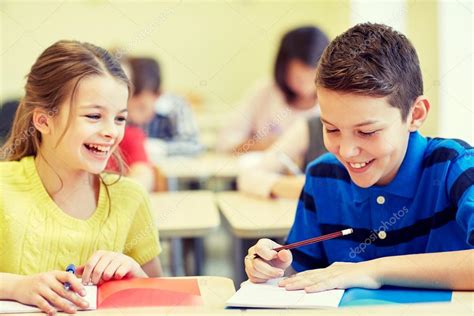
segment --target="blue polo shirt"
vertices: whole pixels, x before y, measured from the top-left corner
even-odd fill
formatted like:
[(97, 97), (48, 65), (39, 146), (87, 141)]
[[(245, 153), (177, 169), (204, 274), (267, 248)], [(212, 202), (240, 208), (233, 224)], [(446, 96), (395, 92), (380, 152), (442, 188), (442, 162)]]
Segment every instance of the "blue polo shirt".
[(326, 154), (309, 164), (306, 173), (306, 182), (298, 203), (295, 219), (286, 242), (290, 243), (348, 228), (354, 228), (354, 234), (294, 249), (292, 267), (297, 271), (325, 267), (336, 261), (357, 262), (388, 256), (470, 249), (474, 248), (474, 148), (461, 140), (422, 137), (417, 131), (410, 134), (408, 146), (404, 159), (396, 176), (388, 185), (361, 188), (351, 181), (349, 173), (333, 154)]

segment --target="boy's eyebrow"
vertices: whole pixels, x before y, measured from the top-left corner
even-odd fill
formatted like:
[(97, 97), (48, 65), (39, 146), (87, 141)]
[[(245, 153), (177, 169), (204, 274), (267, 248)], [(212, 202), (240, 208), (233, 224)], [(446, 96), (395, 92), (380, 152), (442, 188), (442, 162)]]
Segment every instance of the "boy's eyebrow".
[[(81, 107), (84, 108), (98, 108), (96, 109), (104, 110), (105, 108), (104, 106), (95, 104), (91, 104), (93, 105), (88, 105)], [(125, 108), (121, 110), (117, 113), (121, 113), (129, 111), (127, 110), (129, 109)]]
[[(376, 120), (369, 120), (362, 122), (355, 125), (353, 126), (355, 127), (359, 127), (367, 125), (369, 125), (379, 122)], [(320, 118), (323, 123), (329, 124), (335, 126), (333, 123), (331, 123), (323, 118), (322, 117)]]

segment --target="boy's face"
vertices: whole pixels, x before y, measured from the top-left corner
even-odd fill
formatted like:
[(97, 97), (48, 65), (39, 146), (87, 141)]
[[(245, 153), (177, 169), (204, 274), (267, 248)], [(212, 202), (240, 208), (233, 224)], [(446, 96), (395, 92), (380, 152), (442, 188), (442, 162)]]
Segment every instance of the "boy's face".
[(132, 96), (129, 101), (128, 107), (129, 115), (129, 121), (137, 125), (144, 125), (149, 123), (153, 118), (155, 111), (155, 104), (158, 98), (158, 94), (148, 91), (144, 91), (139, 94)]
[(393, 180), (404, 158), (407, 147), (410, 129), (408, 123), (401, 120), (400, 109), (391, 106), (387, 101), (387, 97), (379, 98), (348, 93), (343, 93), (323, 88), (317, 86), (317, 91), (321, 112), (321, 119), (323, 123), (324, 143), (329, 152), (333, 153), (348, 171), (353, 182), (359, 186), (365, 188), (375, 185), (386, 185)]

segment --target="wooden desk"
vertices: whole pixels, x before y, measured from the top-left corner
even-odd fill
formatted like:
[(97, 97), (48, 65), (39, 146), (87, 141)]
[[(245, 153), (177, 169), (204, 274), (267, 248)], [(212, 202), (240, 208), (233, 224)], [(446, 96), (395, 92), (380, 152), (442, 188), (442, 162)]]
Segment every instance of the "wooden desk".
[(171, 268), (174, 275), (184, 275), (183, 266), (183, 259), (182, 238), (194, 238), (195, 258), (195, 274), (201, 274), (204, 258), (204, 252), (202, 238), (220, 225), (220, 219), (218, 210), (215, 203), (215, 197), (213, 193), (209, 191), (182, 191), (180, 192), (172, 192), (154, 193), (150, 194), (151, 206), (159, 232), (161, 238), (169, 238), (171, 242), (172, 254), (171, 262), (172, 262)]
[[(412, 315), (443, 316), (472, 316), (474, 312), (474, 292), (453, 292), (452, 302), (446, 303), (397, 304), (338, 308), (334, 309), (306, 310), (289, 310), (285, 309), (277, 310), (253, 309), (244, 310), (234, 309), (224, 310), (225, 302), (236, 292), (232, 280), (221, 277), (204, 276), (206, 277), (197, 277), (204, 305), (188, 307), (182, 306), (176, 306), (145, 308), (117, 309), (104, 309), (93, 311), (78, 312), (78, 315), (90, 316), (103, 315), (136, 315), (151, 316), (164, 314), (169, 315), (197, 314), (202, 315), (249, 315), (272, 316), (279, 315), (286, 316), (295, 315), (308, 316), (317, 314), (326, 316), (333, 315), (359, 316), (363, 315), (404, 316)], [(38, 313), (22, 314), (23, 315), (45, 315)]]
[(194, 157), (183, 157), (177, 156), (167, 157), (161, 160), (157, 161), (157, 165), (161, 171), (168, 179), (168, 186), (170, 190), (174, 191), (178, 189), (179, 181), (189, 180), (206, 181), (212, 178), (216, 179), (235, 180), (238, 174), (239, 169), (238, 164), (238, 158), (233, 155), (229, 154), (209, 153), (211, 152)]
[[(231, 280), (226, 278), (218, 277), (199, 277), (199, 285), (204, 302), (204, 306), (195, 306), (191, 307), (179, 306), (175, 307), (171, 306), (165, 307), (121, 309), (104, 309), (92, 311), (78, 312), (78, 315), (141, 315), (145, 316), (166, 315), (240, 315), (244, 316), (248, 315), (273, 316), (277, 315), (286, 316), (311, 316), (316, 314), (326, 316), (340, 315), (351, 316), (373, 315), (394, 316), (424, 315), (431, 316), (472, 316), (474, 312), (474, 292), (453, 292), (452, 303), (434, 303), (382, 305), (338, 308), (332, 309), (306, 310), (295, 310), (283, 309), (279, 310), (261, 309), (224, 309), (225, 301), (233, 295), (235, 291)], [(39, 313), (29, 313), (24, 315), (42, 315)]]
[(255, 197), (239, 192), (222, 192), (216, 194), (219, 208), (227, 222), (233, 235), (234, 267), (234, 279), (237, 285), (246, 279), (244, 269), (243, 258), (247, 252), (248, 245), (256, 239), (261, 238), (285, 238), (293, 222), (297, 204), (296, 200), (277, 199), (275, 200)]
[(204, 306), (184, 307), (167, 307), (145, 308), (123, 309), (108, 309), (83, 312), (79, 312), (79, 314), (90, 315), (155, 315), (163, 314), (170, 315), (181, 315), (185, 314), (202, 315), (240, 315), (244, 316), (249, 315), (272, 316), (278, 315), (285, 316), (302, 315), (300, 316), (320, 315), (327, 316), (338, 315), (354, 316), (371, 315), (398, 316), (402, 315), (407, 316), (412, 315), (417, 316), (421, 315), (434, 316), (472, 316), (474, 312), (474, 292), (453, 292), (452, 302), (448, 303), (392, 304), (394, 305), (380, 305), (312, 310), (296, 310), (282, 309), (278, 310), (264, 309), (224, 309), (225, 303), (235, 292), (231, 279), (219, 277), (199, 277), (198, 281), (202, 297), (204, 301)]
[(229, 224), (233, 235), (242, 238), (259, 238), (271, 236), (272, 237), (285, 237), (293, 223), (297, 204), (297, 200), (279, 199), (269, 199), (251, 196), (240, 192), (231, 191), (233, 192), (222, 192), (216, 194), (219, 208), (222, 213)]

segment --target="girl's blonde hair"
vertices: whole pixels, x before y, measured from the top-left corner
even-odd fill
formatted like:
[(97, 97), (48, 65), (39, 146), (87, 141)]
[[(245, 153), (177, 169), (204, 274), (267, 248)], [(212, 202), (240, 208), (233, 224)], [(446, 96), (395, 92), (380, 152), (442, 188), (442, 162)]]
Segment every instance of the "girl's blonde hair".
[[(59, 114), (59, 106), (69, 95), (71, 107), (78, 86), (81, 80), (90, 76), (109, 75), (126, 84), (130, 96), (131, 84), (117, 60), (106, 50), (89, 43), (75, 41), (63, 40), (55, 43), (46, 49), (38, 58), (30, 70), (25, 87), (25, 94), (18, 107), (11, 132), (5, 144), (0, 150), (0, 160), (15, 161), (19, 160), (26, 156), (37, 155), (41, 141), (41, 134), (33, 124), (33, 114), (38, 108), (51, 117)], [(118, 162), (121, 175), (123, 166), (119, 151), (116, 151), (113, 158)], [(70, 121), (73, 111), (69, 111), (69, 119)]]

